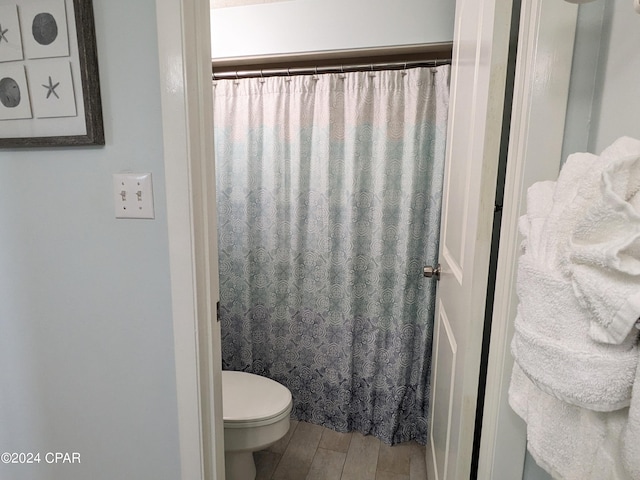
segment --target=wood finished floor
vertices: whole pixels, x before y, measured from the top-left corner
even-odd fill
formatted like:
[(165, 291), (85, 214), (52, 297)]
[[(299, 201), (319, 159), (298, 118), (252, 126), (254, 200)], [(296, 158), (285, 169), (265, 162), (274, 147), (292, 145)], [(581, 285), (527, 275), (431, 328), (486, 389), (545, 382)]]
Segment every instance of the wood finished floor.
[(391, 447), (372, 436), (364, 436), (358, 432), (342, 434), (320, 426), (292, 420), (290, 430), (285, 437), (268, 449), (254, 453), (257, 472), (256, 480), (426, 480), (425, 448), (414, 441), (401, 444)]

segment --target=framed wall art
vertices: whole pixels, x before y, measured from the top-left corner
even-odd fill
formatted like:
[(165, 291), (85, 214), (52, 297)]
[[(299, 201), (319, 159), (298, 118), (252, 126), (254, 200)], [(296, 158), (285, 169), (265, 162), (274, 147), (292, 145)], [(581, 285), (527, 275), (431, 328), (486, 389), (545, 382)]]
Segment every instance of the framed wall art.
[(93, 12), (91, 0), (0, 0), (0, 148), (88, 145), (104, 145), (104, 136)]

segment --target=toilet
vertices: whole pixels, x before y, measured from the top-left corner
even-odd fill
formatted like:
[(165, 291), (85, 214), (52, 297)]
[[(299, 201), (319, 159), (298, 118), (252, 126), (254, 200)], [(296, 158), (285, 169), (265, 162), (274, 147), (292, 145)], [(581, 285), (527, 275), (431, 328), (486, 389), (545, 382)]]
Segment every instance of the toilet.
[(250, 373), (234, 371), (222, 371), (224, 440), (226, 480), (255, 480), (256, 473), (253, 452), (261, 450), (273, 444), (283, 437), (289, 430), (292, 394), (285, 386), (271, 379)]

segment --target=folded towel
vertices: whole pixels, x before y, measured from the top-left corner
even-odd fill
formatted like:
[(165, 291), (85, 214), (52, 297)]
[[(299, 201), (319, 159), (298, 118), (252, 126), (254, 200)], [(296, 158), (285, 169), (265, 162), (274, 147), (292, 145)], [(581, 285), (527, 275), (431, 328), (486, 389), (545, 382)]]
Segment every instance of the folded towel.
[(640, 142), (636, 142), (633, 156), (616, 160), (601, 175), (601, 195), (575, 226), (569, 242), (570, 249), (568, 268), (577, 297), (587, 308), (591, 314), (590, 335), (599, 342), (620, 344), (624, 342), (634, 343), (639, 331), (633, 328), (640, 315)]
[(509, 402), (514, 411), (527, 423), (527, 447), (535, 461), (556, 479), (565, 480), (633, 480), (640, 478), (626, 473), (621, 465), (619, 440), (628, 414), (628, 408), (609, 413), (595, 412), (568, 404), (539, 390), (515, 363), (513, 370), (509, 393)]
[(613, 411), (629, 405), (638, 359), (638, 350), (635, 344), (608, 345), (594, 341), (589, 335), (589, 315), (574, 296), (571, 281), (531, 260), (528, 252), (519, 258), (517, 282), (517, 293), (520, 300), (515, 325), (515, 332), (512, 342), (512, 353), (518, 365), (537, 387), (549, 394), (570, 404), (598, 411)]

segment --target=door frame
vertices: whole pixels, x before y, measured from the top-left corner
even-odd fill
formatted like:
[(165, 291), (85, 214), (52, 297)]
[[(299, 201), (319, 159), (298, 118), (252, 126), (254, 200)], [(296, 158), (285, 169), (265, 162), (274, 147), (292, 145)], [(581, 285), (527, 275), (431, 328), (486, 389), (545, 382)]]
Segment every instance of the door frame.
[[(215, 210), (208, 207), (215, 198), (212, 134), (212, 110), (202, 106), (211, 105), (210, 60), (210, 8), (208, 0), (156, 0), (169, 242), (181, 471), (182, 480), (224, 480), (224, 460), (219, 327), (215, 321), (215, 306), (218, 301)], [(506, 397), (511, 361), (509, 350), (515, 304), (513, 281), (518, 248), (517, 219), (522, 210), (526, 188), (535, 181), (556, 176), (559, 162), (537, 169), (540, 159), (560, 157), (569, 76), (577, 7), (558, 0), (523, 0), (516, 82), (499, 256), (478, 478), (521, 478), (524, 460), (524, 430), (507, 406)], [(506, 463), (513, 464), (512, 470), (520, 476), (496, 476)], [(543, 40), (561, 25), (563, 40)], [(547, 124), (550, 118), (561, 119), (562, 127), (554, 130)], [(555, 45), (561, 53), (548, 50)]]
[(508, 391), (513, 363), (510, 347), (517, 304), (515, 281), (521, 239), (518, 228), (518, 219), (526, 211), (526, 191), (534, 182), (557, 179), (561, 161), (578, 6), (559, 0), (522, 0), (507, 166), (494, 300), (478, 471), (477, 479), (484, 480), (501, 478), (521, 479), (523, 475), (526, 446), (526, 425), (508, 405)]
[(210, 16), (209, 0), (156, 0), (156, 15), (158, 38), (168, 230), (177, 397), (177, 410), (182, 480), (224, 480), (224, 437), (223, 432), (220, 328), (216, 320), (216, 306), (219, 299), (218, 284), (217, 239), (215, 200), (215, 177), (213, 157)]

